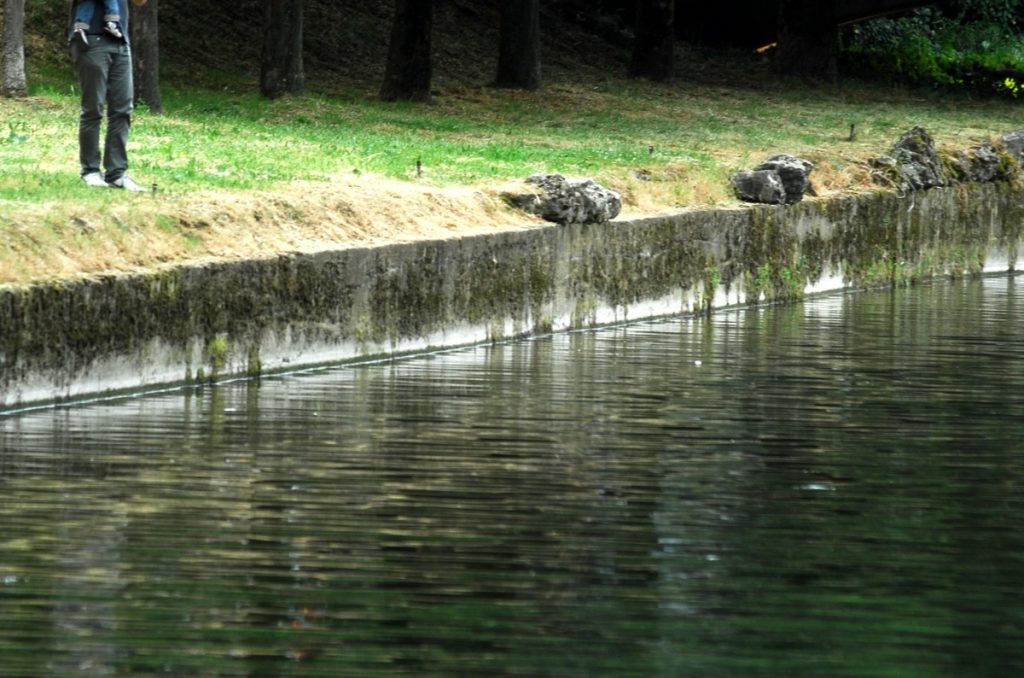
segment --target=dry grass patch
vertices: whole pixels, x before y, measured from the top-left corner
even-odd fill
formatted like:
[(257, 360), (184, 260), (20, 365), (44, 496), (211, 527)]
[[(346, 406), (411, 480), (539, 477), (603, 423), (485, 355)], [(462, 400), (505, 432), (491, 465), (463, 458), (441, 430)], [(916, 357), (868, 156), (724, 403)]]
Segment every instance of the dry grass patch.
[(495, 192), (468, 188), (434, 188), (375, 177), (341, 177), (329, 182), (297, 182), (273, 190), (238, 193), (213, 191), (192, 195), (166, 196), (134, 195), (112, 190), (103, 210), (86, 212), (80, 206), (51, 203), (19, 211), (17, 224), (5, 219), (0, 224), (7, 237), (0, 244), (0, 259), (9, 263), (0, 270), (0, 283), (19, 283), (134, 271), (172, 262), (177, 265), (214, 259), (223, 260), (272, 256), (289, 252), (309, 252), (428, 239), (459, 237), (513, 228), (532, 228), (540, 221), (507, 208)]

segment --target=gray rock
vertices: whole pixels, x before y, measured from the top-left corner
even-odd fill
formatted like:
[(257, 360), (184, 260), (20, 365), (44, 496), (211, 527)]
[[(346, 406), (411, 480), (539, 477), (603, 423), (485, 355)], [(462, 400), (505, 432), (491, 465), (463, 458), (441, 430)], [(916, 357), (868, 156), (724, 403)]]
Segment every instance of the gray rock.
[(752, 171), (744, 171), (734, 174), (731, 179), (732, 184), (738, 198), (742, 200), (750, 202), (774, 204), (782, 204), (786, 202), (787, 196), (782, 179), (778, 171), (771, 169), (763, 169)]
[(512, 205), (552, 222), (561, 224), (588, 223), (603, 223), (615, 218), (621, 212), (621, 198), (619, 194), (601, 186), (591, 179), (569, 180), (559, 174), (535, 174), (525, 180), (528, 185), (537, 187), (538, 191), (517, 193), (506, 192), (505, 197)]
[(1002, 137), (1002, 142), (1005, 149), (1012, 157), (1020, 163), (1024, 163), (1024, 130), (1019, 130), (1007, 134)]
[(1001, 178), (1000, 165), (1000, 159), (996, 151), (991, 145), (986, 143), (973, 148), (969, 156), (970, 160), (969, 179), (975, 182), (991, 182)]
[[(903, 134), (890, 151), (888, 157), (895, 161), (895, 167), (901, 189), (923, 189), (948, 185), (948, 181), (933, 140), (922, 127), (914, 127)], [(882, 157), (871, 163), (877, 165), (892, 165)]]
[(1018, 163), (1008, 161), (1007, 154), (988, 143), (984, 143), (976, 146), (967, 152), (961, 151), (957, 153), (956, 157), (949, 160), (950, 169), (953, 175), (950, 179), (962, 182), (975, 182), (982, 183), (1013, 180), (1018, 170)]
[(814, 166), (810, 161), (787, 154), (774, 155), (757, 167), (754, 171), (771, 170), (777, 172), (781, 180), (785, 193), (785, 202), (789, 204), (800, 202), (805, 194), (810, 188), (809, 176)]
[(895, 175), (898, 170), (898, 162), (892, 157), (883, 155), (878, 157), (869, 159), (869, 164), (874, 168), (893, 173)]

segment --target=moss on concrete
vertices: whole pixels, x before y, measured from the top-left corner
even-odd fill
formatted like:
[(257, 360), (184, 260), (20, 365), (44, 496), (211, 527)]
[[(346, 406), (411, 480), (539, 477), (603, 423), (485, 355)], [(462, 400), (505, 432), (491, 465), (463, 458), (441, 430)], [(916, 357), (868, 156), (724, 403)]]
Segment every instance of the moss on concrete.
[(933, 277), (975, 275), (998, 266), (1013, 271), (1024, 232), (1024, 190), (1006, 183), (940, 189), (904, 196), (883, 192), (777, 207), (707, 210), (612, 224), (541, 228), (466, 238), (174, 268), (147, 273), (0, 289), (0, 410), (35, 402), (72, 398), (101, 391), (257, 374), (304, 365), (383, 356), (441, 345), (456, 345), (664, 314), (710, 311), (716, 303), (799, 301), (809, 289), (909, 284)]

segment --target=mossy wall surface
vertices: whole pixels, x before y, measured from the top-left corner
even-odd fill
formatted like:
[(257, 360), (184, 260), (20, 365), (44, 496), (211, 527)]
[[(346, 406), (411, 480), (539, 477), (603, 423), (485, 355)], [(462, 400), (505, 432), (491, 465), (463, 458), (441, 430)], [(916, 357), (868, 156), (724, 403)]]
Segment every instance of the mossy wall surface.
[(156, 386), (258, 374), (319, 364), (376, 357), (661, 315), (705, 312), (724, 305), (798, 300), (809, 292), (854, 287), (907, 284), (936, 276), (957, 276), (1015, 269), (1024, 226), (1024, 192), (1005, 184), (984, 184), (932, 190), (903, 198), (888, 192), (784, 206), (707, 210), (602, 225), (552, 226), (469, 238), (423, 242), (249, 261), (186, 266), (144, 274), (0, 289), (0, 410)]

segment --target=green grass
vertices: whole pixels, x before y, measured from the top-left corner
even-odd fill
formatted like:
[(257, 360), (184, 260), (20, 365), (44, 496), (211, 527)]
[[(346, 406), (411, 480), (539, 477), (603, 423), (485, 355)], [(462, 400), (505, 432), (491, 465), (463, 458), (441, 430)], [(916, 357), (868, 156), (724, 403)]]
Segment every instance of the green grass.
[[(1012, 102), (928, 99), (866, 86), (830, 91), (778, 88), (751, 90), (689, 85), (660, 86), (636, 82), (610, 81), (586, 85), (556, 84), (537, 94), (475, 88), (441, 93), (434, 105), (384, 104), (360, 95), (331, 98), (319, 95), (268, 102), (246, 92), (200, 92), (170, 87), (166, 93), (164, 117), (138, 111), (131, 143), (132, 172), (142, 181), (180, 192), (208, 187), (231, 190), (260, 189), (297, 179), (323, 179), (354, 170), (413, 180), (417, 159), (422, 161), (425, 182), (442, 185), (495, 182), (543, 171), (597, 175), (615, 184), (634, 169), (680, 165), (716, 179), (774, 152), (846, 156), (883, 152), (901, 131), (915, 124), (925, 126), (942, 142), (961, 144), (976, 136), (998, 134), (1021, 124)], [(0, 104), (0, 198), (14, 203), (85, 194), (71, 190), (77, 172), (75, 134), (77, 100), (71, 82), (50, 75), (33, 86), (33, 99)], [(842, 141), (851, 122), (858, 125), (860, 142), (854, 146)]]
[[(434, 186), (490, 186), (538, 172), (556, 171), (571, 176), (590, 176), (623, 193), (628, 207), (638, 210), (733, 203), (727, 176), (782, 151), (808, 157), (820, 167), (811, 178), (839, 191), (858, 179), (843, 176), (868, 158), (885, 152), (902, 131), (922, 124), (941, 145), (959, 147), (1021, 127), (1019, 108), (1010, 101), (931, 97), (892, 87), (856, 83), (829, 89), (810, 88), (755, 73), (764, 82), (755, 88), (742, 85), (752, 76), (739, 67), (714, 83), (691, 81), (684, 77), (669, 85), (589, 76), (578, 82), (551, 82), (540, 92), (530, 93), (466, 86), (441, 91), (432, 105), (379, 103), (367, 90), (346, 90), (270, 102), (257, 97), (250, 84), (240, 80), (216, 90), (193, 89), (165, 82), (164, 116), (137, 110), (130, 145), (131, 173), (142, 185), (158, 184), (161, 195), (184, 200), (202, 190), (250, 193), (278, 188), (299, 180), (329, 183), (341, 176), (376, 175)], [(84, 187), (77, 178), (77, 95), (68, 71), (43, 64), (30, 72), (31, 97), (0, 103), (0, 238), (33, 221), (19, 218), (46, 205), (64, 206), (51, 220), (64, 222), (69, 204), (85, 214), (109, 214), (123, 204), (123, 195)], [(168, 218), (139, 227), (168, 230)], [(857, 141), (846, 141), (850, 123), (857, 125)], [(416, 161), (422, 161), (423, 176), (417, 176)], [(192, 243), (196, 235), (184, 232), (184, 241)]]

